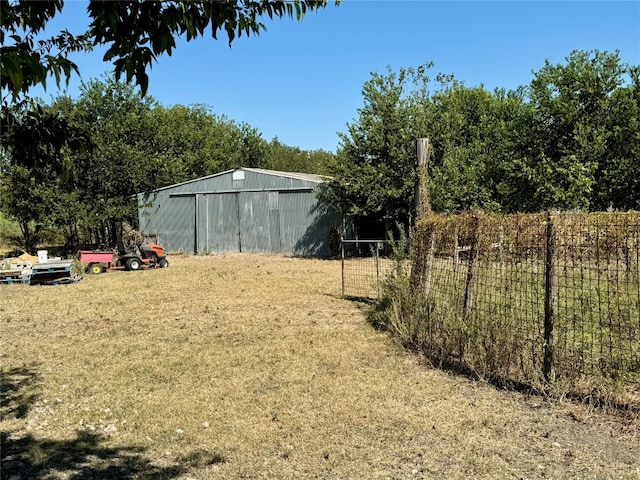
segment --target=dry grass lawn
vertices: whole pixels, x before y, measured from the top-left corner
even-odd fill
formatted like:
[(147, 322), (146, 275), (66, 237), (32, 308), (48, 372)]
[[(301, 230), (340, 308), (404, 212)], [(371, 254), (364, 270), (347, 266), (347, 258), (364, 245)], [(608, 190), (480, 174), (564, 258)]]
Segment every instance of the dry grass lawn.
[(339, 262), (254, 255), (198, 257), (172, 257), (169, 269), (86, 276), (79, 284), (54, 287), (0, 286), (0, 359), (2, 367), (2, 479), (326, 479), (506, 479), (640, 479), (640, 421), (564, 402), (548, 402), (539, 397), (496, 390), (492, 386), (434, 369), (400, 348), (387, 334), (375, 331), (367, 322), (367, 306), (341, 299)]

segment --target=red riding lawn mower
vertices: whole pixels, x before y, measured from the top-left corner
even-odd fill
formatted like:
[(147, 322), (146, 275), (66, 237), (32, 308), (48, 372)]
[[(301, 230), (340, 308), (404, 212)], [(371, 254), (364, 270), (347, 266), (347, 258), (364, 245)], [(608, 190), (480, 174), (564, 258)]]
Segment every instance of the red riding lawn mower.
[(117, 254), (110, 250), (78, 250), (76, 256), (81, 263), (85, 264), (87, 273), (99, 274), (108, 270), (128, 270), (133, 271), (150, 268), (167, 268), (169, 265), (164, 248), (160, 245), (152, 242), (146, 243), (142, 243), (133, 247), (125, 246), (123, 242), (118, 242)]

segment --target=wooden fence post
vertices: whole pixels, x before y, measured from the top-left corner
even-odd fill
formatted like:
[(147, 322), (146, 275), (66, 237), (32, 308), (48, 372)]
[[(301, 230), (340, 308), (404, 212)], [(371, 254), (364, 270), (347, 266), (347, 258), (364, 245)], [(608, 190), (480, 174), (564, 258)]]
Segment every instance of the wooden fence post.
[(555, 379), (554, 356), (554, 324), (557, 313), (558, 290), (557, 267), (557, 226), (553, 224), (558, 212), (548, 211), (546, 221), (546, 230), (545, 235), (546, 239), (545, 258), (545, 286), (544, 309), (544, 345), (543, 374), (546, 382), (553, 382)]
[(435, 227), (430, 233), (427, 248), (426, 256), (426, 260), (424, 266), (423, 292), (426, 298), (429, 295), (431, 283), (431, 276), (432, 272), (434, 255), (435, 243)]

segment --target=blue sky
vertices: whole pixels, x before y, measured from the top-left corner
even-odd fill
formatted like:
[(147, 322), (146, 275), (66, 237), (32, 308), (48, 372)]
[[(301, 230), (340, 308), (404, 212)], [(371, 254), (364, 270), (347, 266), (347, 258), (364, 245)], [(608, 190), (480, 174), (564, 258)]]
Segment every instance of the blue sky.
[[(224, 35), (217, 41), (209, 37), (192, 42), (179, 42), (171, 57), (162, 56), (150, 72), (149, 94), (165, 106), (207, 104), (216, 113), (238, 122), (245, 122), (258, 130), (267, 141), (276, 136), (285, 144), (310, 150), (319, 149), (335, 151), (339, 143), (337, 132), (346, 132), (346, 125), (356, 120), (363, 103), (361, 89), (373, 72), (385, 73), (388, 65), (394, 72), (404, 67), (416, 67), (430, 61), (436, 63), (432, 73), (450, 73), (468, 86), (484, 85), (489, 90), (499, 87), (510, 89), (528, 84), (547, 59), (554, 64), (563, 63), (572, 50), (619, 51), (623, 62), (640, 66), (640, 1), (492, 1), (396, 1), (344, 0), (337, 8), (332, 1), (324, 10), (308, 13), (301, 22), (289, 19), (264, 20), (268, 30), (257, 37), (236, 39), (230, 49)], [(73, 56), (83, 78), (74, 77), (65, 93), (77, 98), (81, 79), (87, 81), (110, 71), (112, 66), (103, 62), (101, 51)], [(88, 23), (85, 1), (68, 1), (52, 26), (56, 29), (65, 28), (76, 33), (84, 31)], [(46, 93), (32, 91), (48, 101), (59, 93), (51, 85)]]

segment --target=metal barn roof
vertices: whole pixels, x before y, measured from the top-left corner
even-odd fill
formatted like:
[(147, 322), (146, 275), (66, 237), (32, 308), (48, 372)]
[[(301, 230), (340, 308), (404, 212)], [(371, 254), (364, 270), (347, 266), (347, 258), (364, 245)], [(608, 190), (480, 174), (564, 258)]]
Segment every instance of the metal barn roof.
[(319, 184), (325, 182), (331, 177), (314, 174), (291, 172), (286, 172), (254, 168), (247, 168), (241, 167), (194, 179), (167, 186), (158, 188), (154, 190), (156, 192), (177, 187), (179, 187), (206, 180), (227, 175), (237, 171), (243, 171), (266, 175), (281, 177), (311, 182)]

